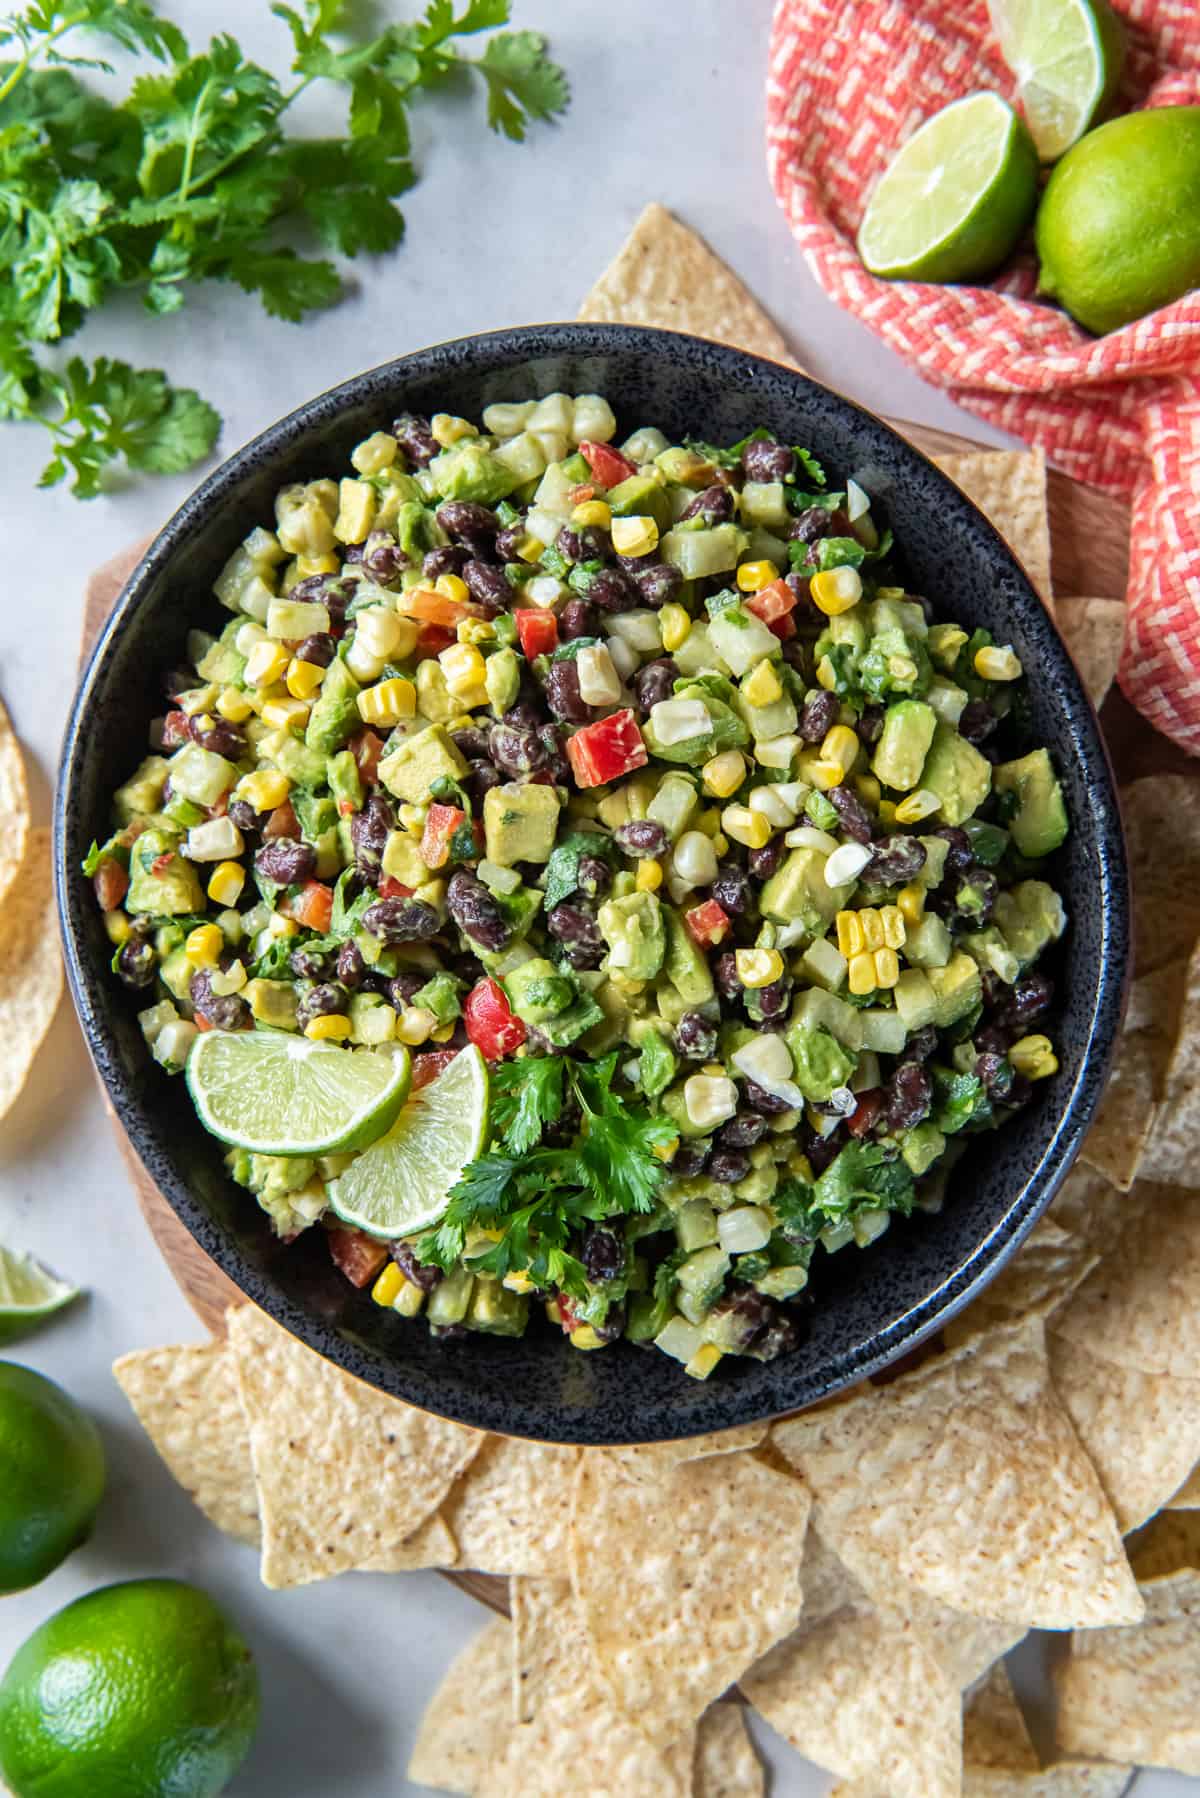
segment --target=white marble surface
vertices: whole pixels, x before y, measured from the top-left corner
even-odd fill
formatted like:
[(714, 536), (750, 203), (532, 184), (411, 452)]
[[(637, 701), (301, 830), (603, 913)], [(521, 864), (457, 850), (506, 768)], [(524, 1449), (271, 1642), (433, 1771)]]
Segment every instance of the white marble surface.
[[(449, 336), (529, 320), (569, 317), (648, 199), (657, 198), (701, 230), (762, 297), (811, 370), (874, 408), (986, 437), (985, 431), (905, 370), (867, 331), (826, 302), (801, 264), (766, 181), (763, 152), (763, 79), (771, 0), (607, 0), (604, 6), (519, 0), (519, 24), (547, 30), (576, 90), (568, 122), (517, 148), (488, 136), (476, 106), (441, 100), (418, 114), (415, 150), (426, 179), (405, 201), (410, 242), (396, 257), (356, 267), (348, 301), (299, 328), (271, 321), (238, 290), (211, 287), (170, 320), (147, 322), (133, 304), (92, 327), (80, 347), (168, 367), (175, 380), (198, 385), (224, 412), (227, 452), (305, 398), (390, 355)], [(392, 1578), (359, 1575), (285, 1595), (260, 1588), (252, 1553), (220, 1538), (188, 1504), (137, 1429), (108, 1368), (127, 1349), (201, 1335), (146, 1232), (112, 1141), (70, 1009), (65, 1002), (29, 1087), (0, 1129), (0, 1240), (39, 1253), (89, 1288), (87, 1303), (22, 1348), (23, 1359), (67, 1385), (100, 1422), (110, 1462), (110, 1488), (94, 1539), (36, 1591), (0, 1602), (0, 1667), (34, 1625), (70, 1599), (113, 1579), (168, 1574), (201, 1581), (238, 1615), (259, 1657), (265, 1696), (263, 1733), (231, 1792), (237, 1798), (385, 1798), (418, 1790), (403, 1778), (416, 1720), (449, 1660), (483, 1619), (473, 1602), (432, 1574)], [(8, 572), (0, 619), (0, 685), (29, 755), (37, 816), (46, 819), (74, 670), (84, 581), (89, 568), (158, 526), (195, 478), (151, 479), (89, 505), (33, 488), (45, 449), (38, 433), (4, 426), (0, 456), (0, 555)], [(195, 40), (225, 29), (278, 68), (284, 34), (265, 7), (226, 0), (177, 0), (167, 8)], [(758, 1732), (781, 1798), (817, 1798), (830, 1782), (763, 1729)], [(1170, 1798), (1192, 1782), (1145, 1774), (1137, 1798)]]

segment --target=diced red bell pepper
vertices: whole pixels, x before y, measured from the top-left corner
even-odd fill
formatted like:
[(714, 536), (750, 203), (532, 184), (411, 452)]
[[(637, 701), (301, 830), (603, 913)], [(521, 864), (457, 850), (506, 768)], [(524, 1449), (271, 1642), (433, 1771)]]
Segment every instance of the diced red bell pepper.
[(412, 1063), (411, 1090), (417, 1091), (434, 1081), (454, 1059), (459, 1051), (452, 1049), (421, 1054), (414, 1057)]
[(484, 977), (468, 994), (463, 1005), (464, 1022), (469, 1038), (488, 1060), (500, 1059), (516, 1050), (526, 1040), (526, 1025), (513, 1014), (502, 986), (494, 978)]
[(151, 864), (151, 873), (156, 876), (161, 876), (171, 867), (175, 859), (175, 851), (167, 851), (155, 857)]
[(214, 1027), (211, 1021), (200, 1012), (196, 1012), (193, 1020), (199, 1033), (203, 1033), (209, 1031)]
[(458, 807), (436, 802), (429, 806), (423, 830), (420, 847), (421, 858), (429, 869), (435, 869), (444, 866), (450, 859), (452, 840), (458, 830), (466, 821), (466, 813)]
[(572, 506), (585, 503), (595, 497), (595, 487), (588, 483), (579, 483), (568, 490), (567, 498)]
[(99, 907), (106, 912), (111, 911), (119, 906), (128, 889), (129, 879), (127, 871), (117, 859), (110, 856), (101, 861), (93, 878), (94, 889)]
[(697, 946), (708, 949), (719, 945), (729, 933), (731, 925), (728, 915), (717, 901), (710, 899), (684, 912), (684, 923)]
[(865, 1137), (871, 1130), (883, 1109), (884, 1097), (882, 1089), (874, 1088), (859, 1094), (856, 1109), (846, 1120), (846, 1125), (850, 1134), (857, 1138)]
[(387, 1246), (357, 1229), (337, 1227), (326, 1232), (331, 1256), (336, 1266), (355, 1287), (362, 1288), (368, 1285), (382, 1269), (388, 1258)]
[(175, 749), (188, 741), (190, 735), (187, 715), (181, 710), (176, 709), (168, 713), (163, 721), (162, 744), (163, 749)]
[(377, 733), (370, 729), (362, 729), (350, 739), (349, 746), (354, 756), (359, 775), (364, 785), (376, 784), (378, 777), (378, 767), (384, 745)]
[(272, 811), (263, 830), (263, 837), (268, 840), (283, 837), (297, 840), (301, 835), (301, 829), (290, 799), (288, 799)]
[(577, 1314), (571, 1298), (565, 1293), (560, 1292), (557, 1296), (557, 1301), (560, 1317), (560, 1326), (565, 1334), (569, 1335), (580, 1327), (581, 1320)]
[(473, 614), (469, 606), (431, 589), (414, 588), (396, 595), (396, 605), (399, 612), (425, 623), (453, 629), (458, 623)]
[(646, 765), (648, 756), (635, 715), (631, 709), (625, 708), (582, 728), (565, 745), (577, 786), (589, 788), (605, 784)]
[(786, 613), (768, 622), (768, 629), (782, 642), (786, 642), (797, 635), (797, 628), (793, 614)]
[(418, 658), (432, 658), (437, 656), (457, 640), (455, 630), (427, 622), (420, 627), (414, 652)]
[(744, 602), (747, 610), (769, 625), (775, 620), (792, 612), (797, 604), (797, 596), (785, 579), (781, 577), (759, 591), (749, 596)]
[(316, 879), (308, 879), (299, 893), (289, 901), (288, 915), (301, 926), (323, 935), (329, 931), (333, 907), (333, 891), (330, 886)]
[(513, 614), (522, 653), (530, 660), (540, 655), (552, 653), (558, 644), (558, 622), (553, 612), (524, 606)]
[(405, 898), (410, 897), (415, 889), (390, 876), (385, 876), (379, 883), (378, 888), (381, 898)]
[(629, 459), (609, 445), (585, 440), (578, 446), (596, 480), (606, 489), (611, 489), (636, 473), (636, 466)]

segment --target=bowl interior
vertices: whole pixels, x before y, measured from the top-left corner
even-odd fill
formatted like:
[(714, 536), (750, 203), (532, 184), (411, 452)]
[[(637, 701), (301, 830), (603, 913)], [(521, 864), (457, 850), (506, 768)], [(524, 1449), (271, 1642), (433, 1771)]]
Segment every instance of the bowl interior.
[[(671, 1438), (794, 1410), (883, 1365), (926, 1335), (990, 1276), (1035, 1220), (1063, 1177), (1096, 1104), (1119, 1016), (1127, 948), (1128, 903), (1119, 817), (1099, 729), (1074, 669), (1025, 577), (991, 526), (942, 474), (878, 420), (800, 375), (738, 352), (671, 334), (614, 326), (550, 326), (455, 341), (382, 366), (311, 402), (235, 455), (175, 515), (134, 575), (86, 673), (68, 729), (56, 824), (57, 874), (71, 985), (92, 1053), (121, 1119), (151, 1175), (200, 1244), (251, 1297), (318, 1350), (397, 1396), (473, 1425), (546, 1439), (595, 1443)], [(137, 1003), (109, 975), (110, 947), (78, 864), (91, 839), (105, 837), (111, 791), (145, 752), (146, 721), (163, 710), (158, 675), (179, 658), (188, 629), (224, 620), (210, 587), (221, 564), (254, 525), (270, 519), (279, 485), (345, 471), (353, 444), (403, 410), (478, 413), (487, 403), (558, 391), (603, 393), (617, 411), (620, 436), (642, 423), (729, 443), (761, 424), (813, 450), (839, 482), (850, 474), (872, 495), (876, 515), (894, 528), (909, 589), (928, 595), (940, 612), (1011, 642), (1030, 671), (1030, 739), (1052, 748), (1074, 826), (1054, 872), (1071, 918), (1057, 964), (1062, 1072), (1003, 1133), (975, 1139), (952, 1175), (943, 1212), (900, 1221), (869, 1249), (818, 1257), (801, 1348), (771, 1365), (727, 1360), (709, 1384), (695, 1384), (668, 1358), (623, 1344), (599, 1354), (570, 1353), (555, 1332), (534, 1327), (521, 1342), (477, 1336), (440, 1344), (354, 1291), (333, 1268), (316, 1230), (285, 1250), (250, 1197), (225, 1177), (219, 1147), (201, 1131), (181, 1080), (167, 1081), (150, 1059), (136, 1023)]]

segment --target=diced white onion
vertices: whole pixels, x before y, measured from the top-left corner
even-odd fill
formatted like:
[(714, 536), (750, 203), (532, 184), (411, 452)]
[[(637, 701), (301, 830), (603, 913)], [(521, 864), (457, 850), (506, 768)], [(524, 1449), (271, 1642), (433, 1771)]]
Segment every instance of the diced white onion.
[(483, 858), (478, 865), (477, 872), (479, 877), (494, 892), (504, 895), (511, 894), (522, 884), (520, 875), (514, 870)]
[(529, 533), (545, 546), (552, 545), (569, 513), (569, 507), (565, 506), (557, 513), (542, 506), (534, 506), (527, 515), (525, 522)]
[(858, 1064), (850, 1080), (851, 1092), (860, 1093), (871, 1090), (881, 1085), (881, 1073), (877, 1055), (871, 1050), (865, 1050), (860, 1053)]
[(589, 705), (604, 706), (614, 705), (619, 701), (621, 684), (620, 677), (607, 647), (601, 644), (582, 648), (575, 659), (581, 699)]
[(183, 844), (183, 854), (187, 859), (197, 862), (214, 862), (239, 857), (244, 851), (244, 842), (241, 832), (231, 819), (226, 816), (210, 820), (191, 828)]
[(226, 996), (240, 991), (247, 984), (247, 973), (241, 960), (234, 960), (228, 969), (215, 968), (210, 971), (211, 991), (218, 996)]
[(868, 1210), (857, 1213), (850, 1224), (858, 1247), (865, 1247), (889, 1228), (892, 1214), (885, 1210)]
[(383, 671), (386, 658), (372, 652), (357, 633), (345, 655), (345, 662), (348, 669), (359, 682), (369, 684), (378, 680)]
[(827, 833), (813, 826), (805, 825), (789, 831), (784, 839), (787, 847), (814, 849), (828, 856), (836, 852), (839, 846), (836, 839)]
[(734, 1082), (726, 1076), (696, 1074), (689, 1077), (684, 1086), (684, 1101), (689, 1121), (699, 1129), (710, 1129), (734, 1115), (737, 1104), (737, 1090)]
[(626, 613), (613, 614), (606, 618), (604, 628), (609, 637), (616, 637), (628, 643), (641, 654), (657, 655), (662, 648), (661, 628), (658, 613), (648, 609), (638, 608)]
[(165, 1024), (157, 1034), (152, 1051), (154, 1059), (163, 1067), (182, 1068), (198, 1035), (197, 1026), (189, 1020), (177, 1018)]
[(534, 605), (544, 610), (552, 607), (567, 595), (567, 589), (556, 577), (548, 575), (534, 577), (525, 584), (523, 590), (525, 597)]
[(153, 1046), (164, 1027), (168, 1024), (178, 1019), (179, 1014), (174, 1004), (169, 1001), (162, 1002), (138, 1013), (138, 1021), (144, 1038), (148, 1045)]
[(840, 845), (828, 858), (824, 867), (825, 884), (831, 888), (840, 886), (856, 879), (871, 859), (872, 851), (868, 846), (856, 843)]
[(693, 887), (710, 885), (716, 878), (718, 870), (718, 860), (711, 840), (703, 832), (692, 830), (683, 833), (676, 844), (673, 857), (673, 869), (676, 875)]
[(846, 511), (848, 519), (853, 522), (860, 518), (869, 510), (871, 503), (870, 497), (856, 481), (848, 479), (846, 489)]
[(763, 766), (775, 769), (788, 769), (803, 745), (799, 736), (791, 734), (756, 741), (754, 753), (756, 760)]
[(649, 716), (652, 730), (657, 740), (665, 746), (708, 734), (711, 729), (709, 713), (703, 703), (697, 700), (673, 699), (659, 702), (652, 707)]
[(540, 448), (547, 465), (559, 463), (567, 456), (570, 445), (568, 432), (541, 428), (531, 424), (527, 434)]
[(619, 637), (614, 636), (609, 639), (608, 650), (612, 662), (622, 680), (628, 680), (639, 665), (640, 659), (636, 650), (626, 641)]
[(752, 1252), (765, 1246), (771, 1236), (771, 1225), (766, 1213), (760, 1206), (736, 1206), (717, 1218), (718, 1241), (722, 1249), (731, 1254)]

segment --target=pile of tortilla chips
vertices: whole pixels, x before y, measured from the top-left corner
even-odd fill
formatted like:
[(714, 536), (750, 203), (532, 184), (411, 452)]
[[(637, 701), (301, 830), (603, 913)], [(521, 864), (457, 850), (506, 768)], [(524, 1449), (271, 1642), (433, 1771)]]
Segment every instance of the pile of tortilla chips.
[(9, 1111), (20, 1094), (54, 1016), (62, 990), (63, 974), (54, 904), (49, 829), (31, 828), (29, 795), (22, 752), (5, 707), (0, 700), (0, 904), (3, 908), (4, 928), (0, 948), (0, 1118)]

